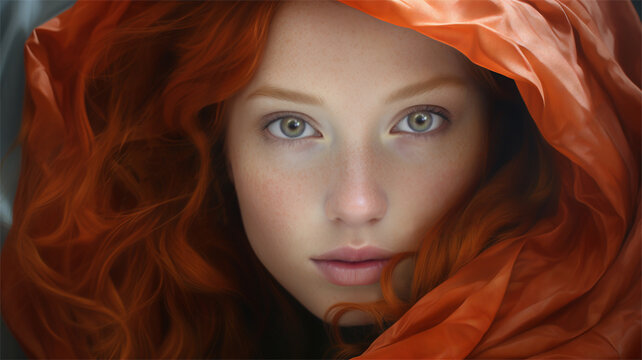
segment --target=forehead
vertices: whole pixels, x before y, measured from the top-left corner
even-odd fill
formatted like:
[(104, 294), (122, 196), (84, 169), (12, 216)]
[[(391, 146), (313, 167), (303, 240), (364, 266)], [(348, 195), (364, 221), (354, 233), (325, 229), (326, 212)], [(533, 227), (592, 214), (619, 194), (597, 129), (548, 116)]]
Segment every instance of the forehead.
[(271, 26), (268, 42), (262, 62), (257, 72), (255, 82), (265, 81), (271, 84), (293, 84), (311, 87), (314, 82), (315, 88), (332, 87), (337, 79), (354, 82), (355, 86), (370, 87), (379, 87), (383, 84), (414, 82), (436, 75), (458, 75), (465, 78), (468, 68), (464, 57), (455, 50), (414, 31), (396, 26), (376, 19), (338, 2), (312, 1), (283, 3)]

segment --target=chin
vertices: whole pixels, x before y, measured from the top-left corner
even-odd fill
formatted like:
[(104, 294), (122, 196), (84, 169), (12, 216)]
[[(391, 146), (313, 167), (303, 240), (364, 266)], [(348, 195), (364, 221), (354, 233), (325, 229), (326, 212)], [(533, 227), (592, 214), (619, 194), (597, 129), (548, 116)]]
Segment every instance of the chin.
[[(338, 325), (341, 327), (349, 327), (358, 326), (373, 325), (375, 322), (371, 315), (363, 311), (355, 310), (351, 310), (346, 312), (339, 318)], [(326, 323), (331, 323), (332, 319), (332, 313), (325, 317), (326, 313), (325, 311), (319, 313), (314, 311), (313, 314)], [(356, 304), (363, 303), (363, 301), (355, 302)], [(364, 303), (369, 303), (373, 301), (367, 301)]]
[(361, 311), (351, 311), (344, 314), (340, 319), (338, 325), (342, 327), (348, 327), (357, 326), (370, 325), (375, 324), (371, 316)]

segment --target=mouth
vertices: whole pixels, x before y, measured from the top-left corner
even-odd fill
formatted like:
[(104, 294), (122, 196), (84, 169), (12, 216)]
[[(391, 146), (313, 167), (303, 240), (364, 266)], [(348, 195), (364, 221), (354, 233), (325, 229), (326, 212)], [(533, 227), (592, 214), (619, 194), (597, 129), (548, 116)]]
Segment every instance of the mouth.
[(370, 285), (378, 282), (381, 276), (382, 269), (390, 259), (374, 259), (372, 260), (357, 261), (325, 260), (313, 260), (318, 269), (325, 278), (330, 282), (336, 285), (345, 286)]
[(374, 247), (369, 246), (360, 248), (344, 247), (338, 248), (322, 255), (311, 259), (315, 264), (320, 273), (332, 284), (343, 286), (349, 286), (368, 285), (376, 283), (380, 280), (382, 269), (390, 259), (392, 254), (384, 250)]

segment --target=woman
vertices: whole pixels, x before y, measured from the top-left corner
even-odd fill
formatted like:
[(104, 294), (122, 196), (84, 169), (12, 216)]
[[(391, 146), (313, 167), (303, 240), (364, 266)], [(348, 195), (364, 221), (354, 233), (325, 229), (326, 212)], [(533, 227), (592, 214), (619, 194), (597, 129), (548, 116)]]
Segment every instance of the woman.
[[(2, 254), (3, 315), (29, 355), (39, 357), (295, 357), (327, 355), (320, 319), (332, 324), (331, 332), (355, 340), (340, 346), (341, 354), (369, 357), (635, 357), (640, 355), (640, 236), (638, 206), (640, 147), (640, 28), (629, 4), (621, 3), (535, 3), (400, 2), (310, 3), (81, 3), (36, 31), (27, 44), (28, 91), (22, 134), (24, 156), (12, 227)], [(515, 80), (523, 105), (511, 81), (486, 69)]]

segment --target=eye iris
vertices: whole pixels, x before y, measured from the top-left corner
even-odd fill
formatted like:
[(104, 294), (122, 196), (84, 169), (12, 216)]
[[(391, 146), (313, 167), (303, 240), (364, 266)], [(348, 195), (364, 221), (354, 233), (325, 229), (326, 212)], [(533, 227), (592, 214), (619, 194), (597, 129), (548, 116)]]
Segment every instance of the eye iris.
[(289, 117), (281, 120), (280, 127), (283, 134), (289, 137), (295, 137), (300, 136), (303, 132), (305, 128), (305, 123), (298, 119), (293, 117)]
[(432, 123), (432, 118), (430, 113), (424, 112), (416, 112), (409, 115), (408, 120), (408, 124), (411, 129), (418, 132), (425, 131), (431, 127)]

